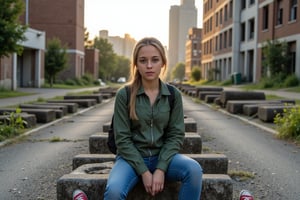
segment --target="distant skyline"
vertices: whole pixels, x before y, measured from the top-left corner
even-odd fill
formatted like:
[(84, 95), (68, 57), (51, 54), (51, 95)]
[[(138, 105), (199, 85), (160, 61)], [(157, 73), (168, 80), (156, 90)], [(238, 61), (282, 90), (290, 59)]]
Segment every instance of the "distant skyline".
[[(156, 37), (166, 46), (168, 46), (169, 26), (169, 10), (172, 5), (180, 5), (181, 0), (110, 0), (85, 0), (85, 17), (84, 26), (90, 34), (90, 40), (99, 35), (99, 30), (108, 30), (109, 36), (118, 36), (123, 37), (127, 33), (136, 40), (138, 40), (146, 36), (152, 36)], [(195, 0), (195, 5), (198, 11), (198, 28), (202, 28), (202, 10), (203, 0)]]

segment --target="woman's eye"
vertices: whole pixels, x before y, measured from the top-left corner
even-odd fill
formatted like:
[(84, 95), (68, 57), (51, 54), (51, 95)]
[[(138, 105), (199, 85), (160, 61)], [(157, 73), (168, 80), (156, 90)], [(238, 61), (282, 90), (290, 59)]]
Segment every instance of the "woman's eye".
[(146, 63), (146, 60), (144, 59), (140, 59), (139, 62), (142, 63)]

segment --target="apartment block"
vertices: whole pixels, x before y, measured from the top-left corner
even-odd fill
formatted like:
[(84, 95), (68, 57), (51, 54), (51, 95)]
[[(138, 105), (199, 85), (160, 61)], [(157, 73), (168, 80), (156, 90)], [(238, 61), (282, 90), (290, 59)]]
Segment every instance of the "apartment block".
[(299, 66), (300, 38), (299, 17), (297, 14), (298, 0), (242, 0), (238, 1), (228, 0), (205, 0), (203, 4), (203, 9), (204, 13), (203, 18), (202, 61), (202, 78), (207, 79), (223, 81), (231, 78), (232, 74), (237, 73), (241, 74), (243, 81), (250, 82), (258, 82), (262, 76), (263, 67), (262, 62), (263, 57), (262, 52), (263, 44), (268, 40), (278, 40), (288, 42), (290, 51), (293, 58), (290, 65), (291, 72), (296, 73), (300, 78), (300, 70), (295, 66)]
[(193, 67), (200, 67), (201, 65), (201, 53), (202, 29), (193, 27), (195, 28), (190, 28), (188, 32), (188, 38), (186, 42), (186, 49), (185, 54), (186, 52), (185, 61), (185, 78), (189, 79), (191, 76), (191, 74)]
[(288, 46), (289, 56), (291, 56), (291, 60), (289, 64), (288, 69), (289, 73), (294, 74), (300, 79), (300, 27), (299, 4), (299, 0), (259, 0), (258, 13), (258, 46), (257, 67), (258, 65), (257, 73), (257, 77), (260, 78), (263, 72), (262, 63), (263, 57), (262, 48), (266, 40), (277, 40), (283, 42), (287, 42)]

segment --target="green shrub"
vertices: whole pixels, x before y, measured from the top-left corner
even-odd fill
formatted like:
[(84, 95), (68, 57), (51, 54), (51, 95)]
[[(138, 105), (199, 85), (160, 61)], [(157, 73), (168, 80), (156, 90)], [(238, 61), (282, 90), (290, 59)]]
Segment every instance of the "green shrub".
[(66, 85), (74, 85), (72, 86), (76, 85), (76, 82), (72, 79), (67, 79), (65, 82)]
[(11, 138), (20, 134), (22, 129), (26, 128), (23, 126), (26, 125), (27, 122), (23, 120), (20, 114), (21, 113), (21, 109), (17, 107), (16, 112), (12, 112), (8, 114), (8, 116), (4, 122), (0, 124), (0, 141), (2, 141), (8, 138)]
[(294, 74), (289, 76), (284, 80), (283, 86), (286, 87), (292, 87), (297, 86), (299, 85), (299, 81), (296, 75)]
[(286, 139), (295, 139), (299, 140), (300, 138), (300, 107), (298, 106), (291, 108), (285, 108), (283, 114), (277, 114), (275, 118), (274, 117), (274, 122), (276, 125), (276, 130), (277, 128), (279, 138)]

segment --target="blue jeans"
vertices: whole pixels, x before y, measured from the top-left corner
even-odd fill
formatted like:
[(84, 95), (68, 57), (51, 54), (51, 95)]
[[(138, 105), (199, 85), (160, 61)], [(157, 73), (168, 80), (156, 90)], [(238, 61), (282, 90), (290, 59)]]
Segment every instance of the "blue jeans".
[[(202, 187), (202, 169), (198, 162), (184, 155), (180, 154), (176, 154), (170, 163), (165, 175), (166, 181), (180, 181), (181, 183), (180, 191), (178, 197), (179, 200), (200, 200), (201, 191)], [(116, 161), (109, 175), (104, 196), (104, 200), (125, 200), (130, 190), (141, 180), (134, 170), (121, 156), (117, 156)], [(156, 156), (144, 158), (144, 161), (148, 168), (150, 172), (154, 172), (158, 160)]]

